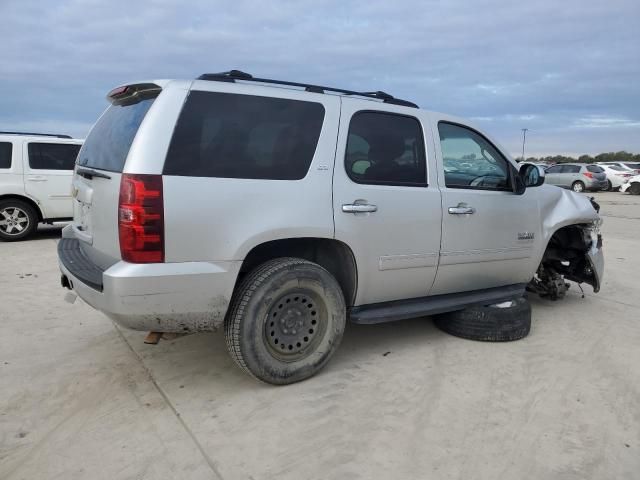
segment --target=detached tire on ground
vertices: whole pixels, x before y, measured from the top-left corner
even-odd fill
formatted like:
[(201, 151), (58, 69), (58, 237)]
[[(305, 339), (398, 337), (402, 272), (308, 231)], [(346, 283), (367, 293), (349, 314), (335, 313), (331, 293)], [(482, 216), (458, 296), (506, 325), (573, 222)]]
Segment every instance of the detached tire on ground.
[(485, 306), (471, 307), (464, 310), (438, 315), (434, 321), (437, 327), (446, 332), (459, 337), (472, 340), (495, 342), (511, 341), (521, 339), (529, 334), (531, 323), (531, 308), (529, 302), (524, 298), (519, 298), (511, 301), (513, 305), (502, 308), (495, 306)]
[(281, 385), (301, 381), (315, 374), (324, 367), (341, 342), (346, 322), (346, 309), (343, 294), (338, 283), (332, 275), (321, 266), (303, 259), (286, 257), (272, 260), (261, 265), (247, 275), (236, 292), (225, 322), (224, 331), (228, 350), (237, 364), (250, 375), (264, 382)]

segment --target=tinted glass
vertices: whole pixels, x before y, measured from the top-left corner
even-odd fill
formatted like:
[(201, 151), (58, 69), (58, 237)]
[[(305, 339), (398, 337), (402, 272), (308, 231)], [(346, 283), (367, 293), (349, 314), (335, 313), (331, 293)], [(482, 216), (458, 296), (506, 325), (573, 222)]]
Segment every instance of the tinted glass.
[(141, 123), (155, 98), (148, 98), (133, 104), (125, 105), (113, 105), (108, 108), (98, 121), (91, 131), (82, 148), (78, 157), (78, 165), (115, 172), (122, 172), (131, 145)]
[(315, 152), (324, 118), (324, 107), (318, 103), (266, 97), (197, 91), (191, 91), (176, 126), (164, 166), (164, 174), (186, 176), (286, 180), (301, 180), (307, 173)]
[(595, 173), (600, 173), (604, 172), (604, 168), (603, 170), (600, 166), (594, 165), (589, 165), (585, 168), (590, 172)]
[(12, 152), (12, 142), (0, 142), (0, 168), (11, 168)]
[(362, 112), (354, 115), (351, 120), (345, 156), (345, 168), (349, 177), (357, 183), (417, 186), (426, 185), (426, 161), (423, 136), (419, 122), (413, 117), (376, 112)]
[(626, 166), (632, 169), (640, 169), (640, 163), (625, 163)]
[(562, 166), (560, 165), (557, 165), (550, 167), (545, 171), (548, 173), (560, 173), (562, 170)]
[(621, 171), (625, 172), (629, 170), (616, 165), (608, 165), (607, 167), (612, 170), (617, 171)]
[(572, 165), (564, 165), (563, 168), (562, 173), (579, 173), (581, 168), (580, 166)]
[(445, 173), (445, 185), (450, 188), (462, 188), (500, 190), (512, 190), (509, 179), (509, 165), (507, 160), (499, 153), (495, 147), (482, 136), (471, 129), (450, 123), (440, 122), (438, 126)]
[(28, 147), (29, 165), (31, 169), (68, 170), (73, 170), (76, 159), (81, 146), (80, 145), (64, 144), (42, 143), (29, 143)]

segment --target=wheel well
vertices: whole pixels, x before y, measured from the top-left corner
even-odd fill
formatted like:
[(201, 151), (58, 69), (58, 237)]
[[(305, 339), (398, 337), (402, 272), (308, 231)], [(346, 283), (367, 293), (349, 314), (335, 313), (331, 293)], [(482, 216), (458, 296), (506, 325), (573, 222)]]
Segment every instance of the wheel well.
[(590, 248), (593, 240), (590, 231), (586, 225), (578, 224), (563, 227), (554, 232), (549, 241), (542, 258), (541, 265), (544, 268), (550, 268), (569, 279), (579, 283), (584, 282), (593, 285), (595, 278), (587, 260), (586, 255)]
[(320, 238), (291, 238), (271, 241), (256, 246), (246, 256), (242, 264), (236, 285), (240, 282), (244, 275), (259, 265), (271, 259), (281, 257), (296, 257), (305, 259), (321, 265), (335, 277), (341, 287), (347, 306), (352, 306), (355, 300), (357, 285), (357, 270), (354, 256), (350, 248), (345, 244), (337, 240)]
[(4, 195), (0, 195), (0, 201), (4, 200), (13, 199), (22, 201), (28, 204), (34, 208), (38, 217), (38, 221), (41, 222), (44, 218), (41, 210), (37, 203), (31, 199), (27, 197), (19, 195), (13, 194), (8, 194)]

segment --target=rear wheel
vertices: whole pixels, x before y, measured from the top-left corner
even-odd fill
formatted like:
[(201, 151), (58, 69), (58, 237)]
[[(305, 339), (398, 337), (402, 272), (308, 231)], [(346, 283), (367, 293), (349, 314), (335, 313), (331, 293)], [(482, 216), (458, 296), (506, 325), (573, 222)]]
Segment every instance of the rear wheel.
[(579, 193), (584, 191), (585, 187), (584, 183), (580, 181), (577, 181), (572, 184), (572, 190)]
[(511, 301), (495, 305), (471, 307), (464, 310), (438, 315), (435, 319), (436, 326), (446, 332), (456, 336), (472, 340), (498, 342), (517, 340), (527, 336), (530, 330), (531, 322), (531, 312), (530, 303), (522, 297)]
[(630, 194), (635, 195), (640, 195), (640, 183), (639, 183), (635, 182), (637, 183), (633, 183), (628, 190)]
[(225, 321), (225, 334), (228, 350), (235, 361), (242, 369), (259, 380), (273, 384), (290, 384), (310, 377), (323, 368), (339, 345), (344, 331), (346, 316), (346, 309), (342, 292), (335, 278), (326, 270), (317, 264), (299, 258), (279, 258), (265, 263), (250, 273), (235, 293), (233, 303)]
[(33, 208), (27, 203), (19, 200), (9, 199), (0, 201), (0, 239), (7, 241), (16, 241), (24, 239), (36, 229), (38, 221), (37, 215)]

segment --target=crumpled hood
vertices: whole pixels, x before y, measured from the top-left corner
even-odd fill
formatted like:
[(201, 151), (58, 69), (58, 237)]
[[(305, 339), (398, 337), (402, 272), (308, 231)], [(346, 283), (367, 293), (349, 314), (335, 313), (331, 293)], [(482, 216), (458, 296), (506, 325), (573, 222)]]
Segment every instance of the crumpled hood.
[(542, 185), (540, 188), (539, 202), (541, 213), (543, 234), (548, 239), (560, 228), (569, 225), (584, 223), (591, 223), (600, 218), (590, 201), (589, 197), (572, 191), (551, 185)]

